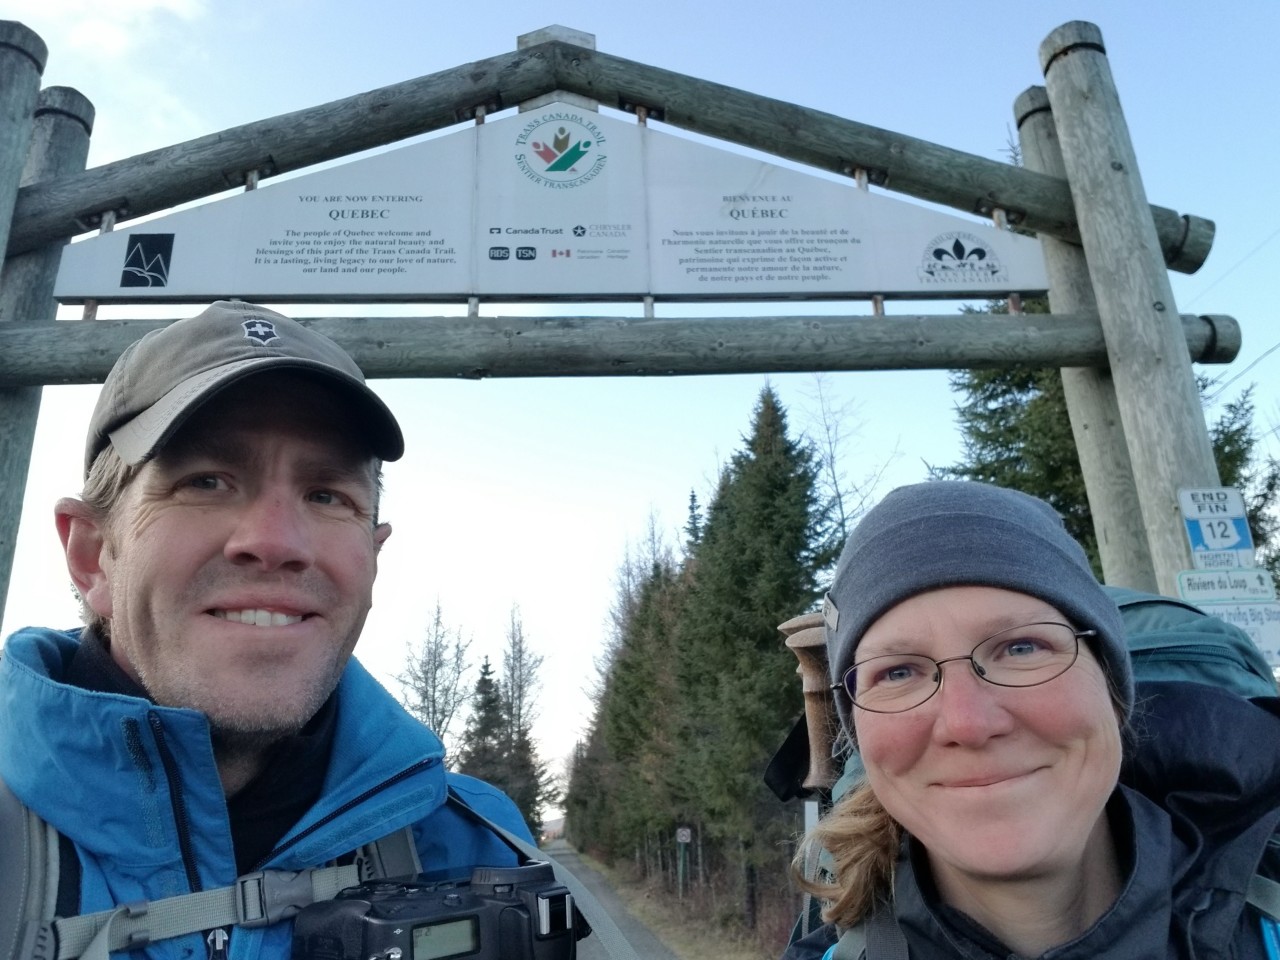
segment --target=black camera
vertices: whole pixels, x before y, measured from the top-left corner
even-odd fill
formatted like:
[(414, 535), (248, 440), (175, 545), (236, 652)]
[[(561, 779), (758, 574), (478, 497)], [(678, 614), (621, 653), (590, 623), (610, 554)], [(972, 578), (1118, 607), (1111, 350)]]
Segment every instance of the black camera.
[(476, 868), (468, 879), (430, 881), (423, 877), (369, 882), (340, 892), (335, 899), (307, 905), (295, 918), (292, 952), (294, 960), (479, 960), (575, 960), (577, 938), (587, 934), (575, 924), (573, 897), (556, 879), (550, 863), (532, 862), (519, 867)]

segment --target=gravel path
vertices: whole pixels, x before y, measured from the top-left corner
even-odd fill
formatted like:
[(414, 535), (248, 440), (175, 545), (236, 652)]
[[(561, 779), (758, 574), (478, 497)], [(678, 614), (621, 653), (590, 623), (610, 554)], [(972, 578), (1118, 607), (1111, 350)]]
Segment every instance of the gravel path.
[[(603, 906), (641, 960), (680, 960), (677, 956), (628, 911), (601, 874), (584, 863), (575, 850), (562, 838), (544, 844), (546, 852), (574, 873)], [(609, 960), (597, 937), (592, 936), (578, 943), (578, 960)]]

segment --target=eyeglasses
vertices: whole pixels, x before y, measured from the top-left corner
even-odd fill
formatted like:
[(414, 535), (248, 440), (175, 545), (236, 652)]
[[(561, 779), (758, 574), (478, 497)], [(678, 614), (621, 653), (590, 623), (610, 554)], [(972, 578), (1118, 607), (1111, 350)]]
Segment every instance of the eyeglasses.
[(831, 689), (843, 689), (858, 708), (877, 713), (899, 713), (920, 706), (937, 693), (942, 684), (942, 664), (967, 660), (978, 677), (987, 682), (1002, 687), (1030, 687), (1046, 683), (1064, 674), (1078, 658), (1080, 638), (1097, 636), (1097, 630), (1076, 630), (1067, 624), (1052, 622), (1039, 622), (1006, 629), (978, 643), (969, 655), (938, 660), (921, 655), (891, 654), (872, 657), (855, 663)]

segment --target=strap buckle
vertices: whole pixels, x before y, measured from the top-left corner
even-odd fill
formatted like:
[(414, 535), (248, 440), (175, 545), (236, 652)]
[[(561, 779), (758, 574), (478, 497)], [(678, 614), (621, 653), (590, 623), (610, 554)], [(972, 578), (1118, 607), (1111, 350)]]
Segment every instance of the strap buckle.
[(311, 870), (294, 871), (264, 870), (242, 876), (235, 880), (237, 923), (245, 927), (263, 927), (294, 916), (304, 907), (315, 901)]

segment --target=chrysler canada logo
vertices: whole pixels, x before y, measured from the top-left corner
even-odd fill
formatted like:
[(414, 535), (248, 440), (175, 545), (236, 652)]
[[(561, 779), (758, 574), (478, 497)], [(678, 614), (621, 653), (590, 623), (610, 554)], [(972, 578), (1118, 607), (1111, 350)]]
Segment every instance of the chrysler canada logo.
[(602, 148), (606, 141), (604, 133), (595, 122), (576, 112), (563, 110), (551, 110), (539, 115), (525, 124), (515, 142), (514, 158), (521, 172), (536, 184), (554, 189), (578, 187), (597, 177), (605, 167), (607, 158)]
[(919, 270), (920, 281), (927, 283), (944, 283), (987, 282), (1003, 277), (1006, 273), (997, 256), (980, 238), (966, 232), (952, 232), (934, 238), (926, 247)]
[(164, 234), (130, 234), (127, 240), (126, 253), (120, 283), (120, 287), (166, 287), (168, 282), (174, 239), (174, 233)]

